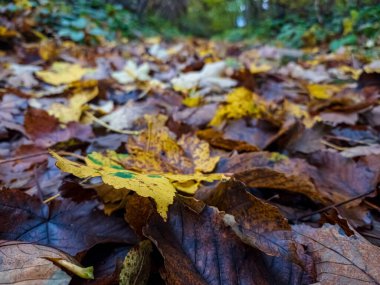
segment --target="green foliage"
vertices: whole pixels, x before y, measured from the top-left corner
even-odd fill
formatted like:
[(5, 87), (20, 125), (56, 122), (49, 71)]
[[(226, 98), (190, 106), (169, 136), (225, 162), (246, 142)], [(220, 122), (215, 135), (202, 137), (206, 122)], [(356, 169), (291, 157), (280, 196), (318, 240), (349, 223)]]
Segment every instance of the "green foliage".
[(48, 0), (25, 0), (1, 5), (4, 1), (0, 1), (1, 13), (7, 13), (15, 16), (24, 11), (29, 11), (36, 23), (36, 30), (47, 36), (54, 36), (64, 39), (68, 39), (78, 43), (82, 43), (93, 44), (105, 39), (110, 41), (125, 37), (129, 37), (152, 36), (160, 34), (169, 38), (180, 35), (178, 31), (170, 22), (152, 15), (143, 21), (134, 13), (126, 9), (121, 4), (113, 4), (98, 0), (87, 1), (85, 0), (70, 1)]
[[(184, 35), (189, 35), (233, 41), (250, 40), (264, 41), (297, 48), (323, 45), (327, 46), (333, 51), (343, 46), (358, 45), (374, 46), (380, 43), (380, 5), (375, 1), (367, 0), (361, 1), (360, 6), (353, 0), (316, 1), (306, 0), (287, 1), (283, 0), (260, 1), (246, 0), (177, 0), (176, 5), (167, 0), (150, 0), (142, 13), (137, 13), (121, 5), (122, 1), (81, 0), (73, 1), (47, 0), (17, 0), (13, 3), (0, 0), (0, 13), (6, 12), (16, 18), (22, 11), (30, 12), (37, 24), (36, 30), (48, 36), (53, 36), (74, 41), (80, 43), (92, 44), (104, 40), (114, 40), (125, 37), (129, 38), (161, 35), (167, 38), (172, 38)], [(129, 3), (142, 2), (138, 0)]]

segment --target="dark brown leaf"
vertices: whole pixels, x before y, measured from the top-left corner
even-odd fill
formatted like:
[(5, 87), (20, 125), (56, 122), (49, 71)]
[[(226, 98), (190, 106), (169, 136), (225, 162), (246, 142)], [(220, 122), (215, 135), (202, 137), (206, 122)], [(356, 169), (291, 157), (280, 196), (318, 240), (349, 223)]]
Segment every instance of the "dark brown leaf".
[(168, 222), (164, 223), (158, 215), (153, 216), (143, 233), (152, 240), (164, 257), (165, 267), (162, 275), (168, 284), (211, 284), (277, 284), (308, 284), (302, 281), (306, 276), (303, 271), (282, 261), (282, 267), (291, 269), (287, 273), (295, 273), (281, 280), (276, 275), (271, 273), (272, 268), (279, 268), (274, 265), (278, 259), (266, 263), (266, 258), (257, 250), (247, 246), (224, 224), (222, 216), (217, 209), (208, 206), (199, 214), (177, 202), (170, 208)]
[(282, 257), (300, 265), (305, 268), (309, 266), (305, 264), (307, 261), (302, 254), (302, 249), (293, 239), (290, 225), (277, 208), (259, 199), (247, 192), (247, 188), (239, 181), (231, 180), (225, 183), (221, 183), (211, 194), (206, 203), (216, 207), (221, 211), (227, 213), (223, 219), (225, 224), (230, 226), (235, 233), (246, 243), (259, 249), (269, 255)]
[(0, 192), (0, 239), (16, 240), (32, 242), (57, 248), (74, 256), (78, 253), (87, 250), (96, 244), (108, 242), (135, 244), (138, 240), (134, 233), (124, 222), (121, 218), (105, 216), (101, 211), (96, 209), (99, 204), (95, 201), (90, 201), (77, 204), (68, 200), (53, 200), (48, 205), (42, 203), (36, 198), (23, 193), (17, 190), (4, 190)]

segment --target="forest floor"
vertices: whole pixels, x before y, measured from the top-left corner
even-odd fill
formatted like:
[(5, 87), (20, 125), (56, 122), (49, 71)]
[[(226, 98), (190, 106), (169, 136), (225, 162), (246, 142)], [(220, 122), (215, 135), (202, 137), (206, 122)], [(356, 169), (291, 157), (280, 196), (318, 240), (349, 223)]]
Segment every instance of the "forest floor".
[(377, 186), (380, 181), (380, 62), (343, 48), (333, 54), (318, 50), (291, 50), (262, 45), (231, 44), (195, 39), (168, 42), (153, 38), (121, 44), (106, 44), (90, 47), (45, 39), (38, 43), (26, 43), (3, 31), (0, 37), (0, 72), (0, 284), (144, 284), (315, 284), (380, 284), (380, 200)]

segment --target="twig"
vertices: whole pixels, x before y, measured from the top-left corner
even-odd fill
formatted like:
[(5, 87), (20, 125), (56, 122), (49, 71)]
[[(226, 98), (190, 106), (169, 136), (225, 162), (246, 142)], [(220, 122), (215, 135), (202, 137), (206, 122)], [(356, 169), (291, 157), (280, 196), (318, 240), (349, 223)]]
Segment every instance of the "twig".
[(369, 233), (361, 232), (360, 233), (361, 235), (375, 239), (379, 239), (380, 241), (380, 237)]
[(87, 111), (84, 113), (97, 123), (105, 128), (117, 133), (132, 135), (138, 135), (142, 132), (141, 131), (123, 130), (121, 130), (113, 128), (109, 125), (96, 117), (91, 113)]
[(325, 145), (340, 151), (342, 151), (349, 149), (345, 147), (341, 147), (331, 143), (325, 140), (321, 140), (321, 143)]
[(43, 203), (46, 204), (55, 199), (59, 197), (60, 195), (60, 193), (57, 194), (52, 196), (44, 200)]
[[(7, 159), (0, 160), (0, 164), (3, 164), (19, 160), (23, 160), (39, 156), (45, 155), (49, 155), (49, 152), (47, 151), (43, 151), (45, 152), (42, 152), (31, 154), (20, 156), (15, 157)], [(61, 155), (71, 156), (83, 160), (86, 158), (82, 156), (71, 152), (61, 151), (56, 152)]]
[(64, 151), (58, 151), (57, 153), (61, 155), (70, 156), (77, 158), (84, 161), (86, 159), (85, 157), (75, 153)]
[(371, 190), (371, 191), (361, 194), (349, 199), (342, 202), (336, 203), (332, 205), (328, 206), (325, 207), (316, 211), (314, 211), (310, 213), (297, 218), (296, 221), (300, 221), (306, 218), (314, 215), (320, 213), (324, 212), (332, 208), (339, 207), (343, 205), (351, 202), (358, 199), (366, 196), (376, 191), (376, 189)]
[(352, 142), (354, 143), (367, 145), (371, 145), (371, 143), (369, 142), (364, 141), (360, 140), (353, 140), (353, 139), (340, 136), (338, 136), (326, 135), (325, 138), (327, 138), (337, 140), (348, 142)]
[(0, 160), (0, 164), (2, 164), (19, 160), (24, 160), (26, 159), (49, 154), (48, 151), (43, 151), (45, 152), (42, 152), (31, 154), (20, 156), (12, 158)]

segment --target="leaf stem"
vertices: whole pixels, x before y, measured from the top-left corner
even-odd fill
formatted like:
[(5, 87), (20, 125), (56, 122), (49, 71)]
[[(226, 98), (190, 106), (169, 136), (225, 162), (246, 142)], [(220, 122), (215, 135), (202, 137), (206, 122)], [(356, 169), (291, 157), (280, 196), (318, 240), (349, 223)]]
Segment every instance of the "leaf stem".
[(351, 202), (360, 198), (367, 196), (372, 193), (376, 191), (378, 189), (374, 189), (370, 191), (356, 196), (342, 202), (336, 203), (332, 205), (328, 206), (325, 207), (316, 211), (314, 211), (310, 213), (297, 218), (296, 221), (301, 221), (308, 217), (312, 216), (316, 214), (324, 212), (330, 209), (335, 207), (339, 207), (343, 205)]

